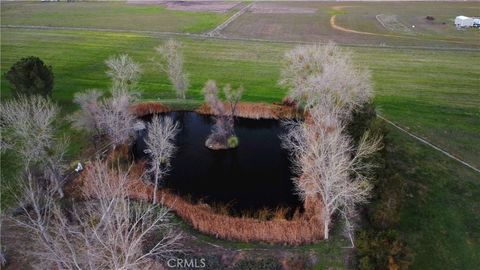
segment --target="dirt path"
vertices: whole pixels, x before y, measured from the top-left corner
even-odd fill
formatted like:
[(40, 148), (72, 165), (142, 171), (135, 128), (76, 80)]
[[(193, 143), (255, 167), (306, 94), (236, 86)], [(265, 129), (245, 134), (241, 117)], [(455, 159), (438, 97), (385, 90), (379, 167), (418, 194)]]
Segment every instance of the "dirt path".
[(205, 33), (205, 35), (210, 36), (222, 36), (220, 32), (224, 29), (231, 23), (236, 19), (245, 13), (253, 4), (253, 2), (245, 6), (221, 24), (219, 25), (214, 29)]
[[(355, 30), (343, 27), (336, 24), (336, 16), (338, 15), (333, 15), (330, 19), (330, 26), (335, 29), (343, 32), (350, 33), (365, 35), (377, 36), (390, 37), (418, 40), (423, 40), (436, 41), (453, 43), (460, 44), (465, 44), (470, 45), (470, 43), (466, 42), (450, 40), (440, 39), (428, 39), (409, 36), (400, 35), (388, 34), (375, 33)], [(345, 8), (350, 8), (355, 6), (334, 6), (331, 8), (337, 11), (340, 11)]]

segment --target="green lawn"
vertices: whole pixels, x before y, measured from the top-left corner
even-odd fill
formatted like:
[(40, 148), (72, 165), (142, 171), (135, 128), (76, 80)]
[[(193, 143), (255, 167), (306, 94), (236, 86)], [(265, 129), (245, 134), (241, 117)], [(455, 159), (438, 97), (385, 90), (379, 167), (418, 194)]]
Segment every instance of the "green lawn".
[(141, 30), (171, 32), (200, 33), (212, 29), (233, 14), (233, 11), (224, 13), (183, 11), (169, 10), (160, 5), (146, 5), (142, 4), (136, 5), (118, 1), (80, 2), (73, 2), (69, 3), (65, 2), (54, 3), (30, 2), (1, 2), (1, 21), (2, 25), (29, 25), (52, 26), (102, 28), (130, 30)]
[[(480, 159), (477, 154), (480, 150), (480, 93), (479, 89), (480, 65), (464, 63), (480, 63), (480, 52), (470, 51), (404, 50), (373, 48), (351, 48), (358, 63), (370, 67), (377, 94), (376, 104), (383, 115), (464, 159), (476, 166), (480, 167)], [(480, 189), (480, 176), (452, 160), (398, 132), (392, 131), (391, 136), (394, 143), (399, 149), (398, 159), (399, 173), (404, 174), (409, 181), (410, 194), (402, 214), (399, 230), (407, 237), (407, 241), (417, 255), (413, 269), (465, 269), (474, 267), (480, 263), (474, 255), (480, 253), (479, 228), (480, 205), (478, 200)], [(66, 112), (75, 110), (71, 100), (75, 92), (90, 88), (107, 88), (109, 84), (103, 61), (112, 54), (127, 53), (143, 65), (145, 72), (139, 86), (145, 99), (173, 99), (174, 95), (165, 76), (159, 73), (149, 59), (155, 56), (154, 49), (164, 39), (139, 34), (125, 33), (107, 33), (83, 31), (47, 31), (11, 29), (2, 29), (1, 68), (2, 75), (20, 57), (31, 55), (39, 56), (48, 64), (53, 66), (55, 77), (54, 99), (60, 103)], [(207, 79), (214, 79), (222, 83), (243, 84), (245, 88), (244, 100), (269, 102), (281, 100), (286, 91), (277, 85), (282, 55), (294, 45), (205, 39), (182, 38), (184, 45), (186, 65), (192, 83), (189, 99), (201, 100), (201, 88)], [(7, 83), (2, 76), (2, 99), (10, 96)], [(2, 175), (8, 174), (11, 169), (9, 162), (2, 162)]]

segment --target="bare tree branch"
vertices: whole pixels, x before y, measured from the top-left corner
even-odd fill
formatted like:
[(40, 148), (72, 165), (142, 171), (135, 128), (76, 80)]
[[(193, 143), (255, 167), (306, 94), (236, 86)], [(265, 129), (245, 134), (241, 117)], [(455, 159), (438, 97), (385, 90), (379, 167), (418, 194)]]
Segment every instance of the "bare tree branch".
[(356, 67), (353, 63), (351, 54), (332, 43), (326, 45), (309, 45), (299, 46), (288, 52), (285, 57), (286, 62), (281, 74), (280, 84), (290, 88), (289, 96), (295, 100), (299, 106), (300, 105), (307, 109), (317, 105), (332, 107), (336, 107), (339, 111), (341, 117), (348, 118), (353, 110), (360, 108), (373, 97), (373, 90), (371, 86), (370, 76), (369, 71)]
[(99, 125), (102, 129), (103, 133), (107, 135), (114, 149), (118, 146), (130, 142), (135, 135), (134, 130), (135, 117), (129, 110), (131, 97), (127, 91), (116, 91), (111, 98), (103, 100), (100, 106)]
[(63, 198), (63, 185), (64, 175), (67, 168), (65, 157), (69, 142), (67, 137), (57, 138), (54, 123), (59, 111), (58, 107), (49, 100), (39, 96), (20, 96), (16, 99), (9, 100), (1, 104), (1, 112), (2, 140), (4, 145), (8, 145), (8, 148), (16, 153), (23, 166), (22, 172), (32, 171), (33, 170), (41, 172), (44, 178), (51, 182), (55, 187), (59, 195)]
[(182, 45), (180, 42), (170, 39), (162, 45), (156, 48), (156, 51), (160, 54), (161, 60), (158, 64), (161, 70), (167, 74), (171, 83), (172, 83), (173, 87), (176, 92), (178, 98), (186, 99), (186, 93), (189, 86), (188, 75), (184, 70), (183, 64), (184, 64), (183, 56), (181, 50)]
[(152, 120), (148, 125), (148, 135), (145, 141), (147, 148), (145, 151), (150, 157), (149, 167), (147, 176), (152, 175), (153, 173), (154, 181), (154, 185), (153, 204), (157, 203), (157, 197), (156, 192), (159, 184), (169, 171), (170, 169), (170, 161), (176, 149), (174, 142), (175, 137), (179, 130), (178, 124), (173, 122), (173, 120), (169, 117), (164, 117), (154, 116)]
[[(28, 174), (22, 187), (24, 205), (31, 205), (23, 208), (24, 216), (14, 218), (17, 223), (31, 233), (34, 249), (30, 252), (43, 262), (46, 269), (50, 269), (49, 263), (53, 263), (60, 269), (142, 269), (153, 259), (163, 259), (170, 258), (173, 254), (182, 251), (178, 241), (182, 236), (174, 230), (167, 209), (146, 203), (135, 202), (128, 199), (128, 173), (109, 168), (104, 162), (96, 161), (85, 171), (85, 182), (84, 197), (93, 199), (83, 203), (74, 203), (70, 208), (65, 209), (60, 206), (54, 196), (53, 190), (49, 186), (39, 185), (38, 179)], [(146, 240), (154, 236), (160, 238), (153, 244), (148, 246)]]
[(319, 197), (322, 203), (321, 207), (324, 211), (324, 237), (328, 240), (331, 217), (337, 212), (351, 210), (357, 204), (366, 202), (371, 190), (371, 186), (366, 171), (374, 165), (368, 163), (365, 159), (382, 147), (380, 138), (370, 139), (367, 135), (362, 139), (357, 149), (353, 148), (350, 138), (344, 134), (345, 125), (339, 118), (339, 110), (317, 105), (309, 110), (309, 116), (305, 122), (291, 121), (286, 123), (287, 132), (283, 138), (284, 147), (290, 150), (295, 173), (299, 176), (295, 180), (297, 191), (304, 199), (310, 196)]
[(139, 78), (141, 74), (142, 70), (139, 64), (135, 63), (132, 58), (127, 55), (129, 54), (122, 54), (117, 57), (113, 56), (106, 60), (105, 62), (109, 69), (106, 74), (112, 79), (112, 91), (115, 91), (119, 89), (124, 90), (132, 90), (136, 87)]
[[(234, 124), (234, 118), (236, 110), (236, 107), (241, 98), (243, 91), (243, 87), (241, 87), (234, 89), (228, 84), (223, 88), (224, 94), (229, 106), (227, 108), (218, 96), (218, 88), (215, 81), (209, 79), (203, 89), (205, 100), (211, 109), (214, 115), (215, 123), (212, 128), (212, 132), (207, 139), (206, 146), (212, 149), (225, 149), (234, 147), (238, 144), (238, 140), (235, 135)], [(229, 143), (229, 139), (237, 140), (235, 144)]]

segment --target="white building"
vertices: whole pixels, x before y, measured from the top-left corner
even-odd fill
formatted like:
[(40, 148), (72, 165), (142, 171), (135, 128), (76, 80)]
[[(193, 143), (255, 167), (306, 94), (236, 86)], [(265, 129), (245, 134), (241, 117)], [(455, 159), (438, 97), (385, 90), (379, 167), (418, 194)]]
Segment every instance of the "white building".
[(473, 26), (476, 27), (480, 27), (480, 18), (474, 18), (473, 21)]
[(474, 18), (463, 16), (457, 16), (455, 19), (455, 23), (456, 27), (473, 27), (474, 23)]

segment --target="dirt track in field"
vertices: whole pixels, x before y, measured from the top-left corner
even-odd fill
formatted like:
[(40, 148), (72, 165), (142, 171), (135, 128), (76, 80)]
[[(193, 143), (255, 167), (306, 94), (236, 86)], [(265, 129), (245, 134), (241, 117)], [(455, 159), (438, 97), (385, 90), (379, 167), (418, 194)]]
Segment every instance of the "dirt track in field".
[[(422, 39), (415, 37), (400, 35), (386, 34), (367, 32), (363, 31), (359, 31), (343, 27), (336, 24), (336, 15), (332, 15), (330, 19), (330, 26), (335, 29), (344, 32), (357, 34), (368, 35), (376, 36), (391, 37), (407, 39), (411, 39), (422, 40)], [(470, 43), (459, 41), (448, 40), (440, 39), (430, 39), (433, 41), (437, 41), (453, 43), (460, 44), (468, 44)], [(345, 8), (350, 8), (355, 6), (334, 6), (331, 8), (337, 11), (340, 11)]]

